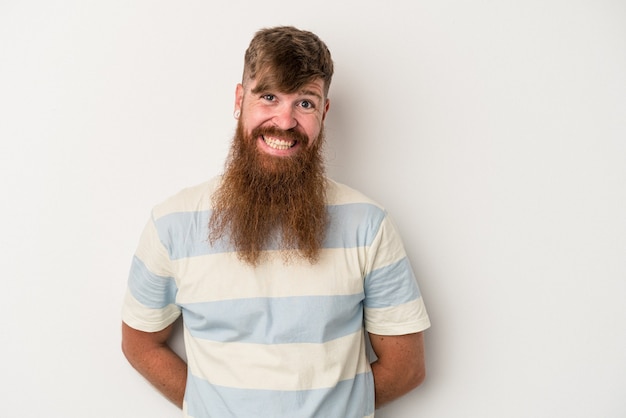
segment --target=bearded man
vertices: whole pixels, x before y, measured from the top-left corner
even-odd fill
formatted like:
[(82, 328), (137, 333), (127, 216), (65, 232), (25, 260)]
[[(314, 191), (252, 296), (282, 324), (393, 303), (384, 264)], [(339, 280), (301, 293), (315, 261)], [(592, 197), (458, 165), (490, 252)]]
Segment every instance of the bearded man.
[[(181, 407), (184, 417), (330, 417), (353, 418), (373, 417), (376, 409), (421, 384), (425, 374), (423, 331), (431, 325), (400, 238), (384, 209), (360, 193), (325, 177), (323, 161), (324, 121), (330, 106), (328, 94), (334, 67), (328, 47), (314, 34), (291, 27), (278, 27), (257, 31), (246, 52), (242, 82), (236, 87), (234, 116), (239, 122), (223, 175), (183, 191), (155, 207), (133, 258), (123, 311), (122, 348), (130, 363), (172, 402)], [(174, 323), (182, 314), (187, 364), (167, 344)], [(368, 336), (377, 359), (370, 363), (365, 347)]]

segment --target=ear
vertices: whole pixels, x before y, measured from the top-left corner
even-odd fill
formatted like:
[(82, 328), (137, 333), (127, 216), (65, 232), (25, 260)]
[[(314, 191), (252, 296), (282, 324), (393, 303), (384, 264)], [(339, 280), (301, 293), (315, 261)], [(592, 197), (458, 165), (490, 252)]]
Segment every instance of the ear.
[(327, 113), (330, 107), (330, 101), (329, 99), (325, 99), (325, 103), (322, 116), (322, 121), (324, 121)]
[(235, 111), (241, 111), (244, 93), (244, 88), (243, 86), (240, 82), (236, 87), (235, 97), (234, 110)]

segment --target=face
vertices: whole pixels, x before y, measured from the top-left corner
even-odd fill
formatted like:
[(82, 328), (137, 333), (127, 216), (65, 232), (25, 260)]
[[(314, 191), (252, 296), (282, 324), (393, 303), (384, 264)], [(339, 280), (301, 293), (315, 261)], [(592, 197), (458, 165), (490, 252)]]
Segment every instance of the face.
[(241, 112), (240, 121), (243, 126), (245, 136), (249, 137), (254, 133), (253, 139), (256, 143), (257, 148), (261, 153), (276, 157), (288, 157), (298, 154), (303, 147), (311, 147), (317, 139), (322, 129), (324, 119), (329, 108), (329, 101), (324, 96), (324, 83), (322, 79), (315, 79), (302, 87), (299, 91), (292, 93), (285, 93), (269, 89), (265, 90), (259, 90), (257, 80), (250, 80), (245, 87), (241, 84), (236, 87), (235, 110)]
[(323, 122), (329, 103), (323, 99), (323, 81), (313, 81), (294, 94), (285, 94), (278, 91), (266, 90), (251, 82), (247, 90), (241, 84), (237, 88), (235, 108), (241, 112), (220, 187), (213, 196), (213, 209), (209, 225), (210, 231), (209, 238), (212, 243), (226, 237), (236, 250), (239, 257), (252, 265), (256, 265), (274, 238), (279, 237), (280, 246), (288, 260), (297, 248), (298, 255), (312, 262), (317, 261), (326, 231), (328, 216), (326, 205), (326, 180), (321, 147), (324, 141)]

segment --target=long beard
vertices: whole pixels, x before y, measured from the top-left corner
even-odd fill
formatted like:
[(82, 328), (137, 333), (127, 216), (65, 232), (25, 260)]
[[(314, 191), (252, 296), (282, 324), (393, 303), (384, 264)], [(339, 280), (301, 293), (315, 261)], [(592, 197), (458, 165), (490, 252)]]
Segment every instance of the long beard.
[[(326, 180), (322, 156), (323, 130), (310, 148), (307, 138), (291, 132), (278, 131), (271, 129), (256, 129), (248, 137), (239, 121), (222, 181), (213, 198), (213, 210), (209, 223), (209, 239), (212, 244), (223, 238), (228, 238), (242, 260), (253, 266), (259, 265), (267, 249), (280, 249), (286, 262), (294, 255), (298, 255), (314, 264), (318, 260), (328, 222), (328, 215), (326, 207)], [(257, 149), (256, 141), (260, 133), (273, 134), (284, 137), (290, 135), (302, 143), (300, 152), (290, 157), (277, 157), (265, 154)]]

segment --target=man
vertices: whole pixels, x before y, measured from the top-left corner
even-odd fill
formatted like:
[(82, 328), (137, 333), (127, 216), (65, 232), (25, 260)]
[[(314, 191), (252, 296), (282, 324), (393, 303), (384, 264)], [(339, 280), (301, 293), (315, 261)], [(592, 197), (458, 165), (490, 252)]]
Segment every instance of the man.
[[(236, 87), (234, 116), (239, 121), (223, 176), (185, 190), (155, 207), (141, 238), (133, 261), (123, 311), (123, 350), (130, 363), (188, 417), (359, 417), (374, 417), (374, 409), (402, 395), (420, 384), (424, 377), (423, 331), (431, 325), (400, 239), (383, 208), (357, 192), (325, 177), (321, 151), (324, 140), (323, 123), (329, 109), (328, 94), (334, 67), (327, 47), (315, 34), (288, 26), (259, 30), (246, 51), (242, 83)], [(187, 364), (166, 345), (174, 322), (182, 313)], [(370, 364), (366, 351), (366, 331), (377, 359)]]

